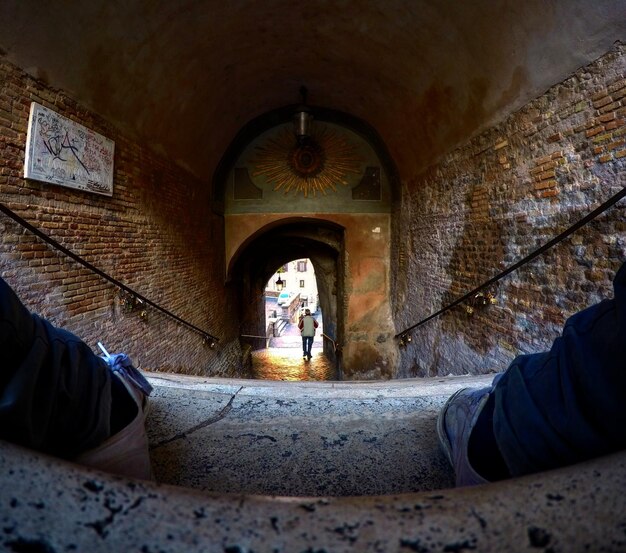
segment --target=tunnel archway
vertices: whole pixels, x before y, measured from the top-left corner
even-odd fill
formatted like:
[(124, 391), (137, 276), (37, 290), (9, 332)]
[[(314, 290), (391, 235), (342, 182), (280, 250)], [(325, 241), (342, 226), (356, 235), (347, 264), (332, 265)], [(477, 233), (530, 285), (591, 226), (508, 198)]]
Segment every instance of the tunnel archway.
[[(245, 126), (226, 153), (216, 177), (220, 184), (216, 189), (216, 204), (224, 218), (226, 281), (231, 282), (235, 276), (240, 282), (240, 334), (264, 336), (267, 330), (259, 326), (264, 317), (260, 300), (262, 287), (279, 265), (304, 256), (311, 259), (317, 274), (321, 275), (320, 296), (324, 327), (332, 338), (323, 349), (332, 358), (335, 343), (339, 343), (344, 378), (355, 379), (394, 378), (398, 350), (393, 337), (396, 333), (390, 304), (395, 246), (393, 210), (398, 198), (396, 174), (382, 145), (373, 131), (347, 117), (334, 118), (326, 111), (311, 107), (314, 118), (307, 141), (297, 141), (293, 125), (283, 120), (291, 108)], [(318, 228), (323, 230), (342, 228), (341, 238), (318, 235)], [(296, 222), (297, 232), (269, 231)], [(328, 265), (338, 277), (324, 278)], [(302, 225), (307, 221), (315, 221), (310, 229), (304, 231)], [(241, 255), (251, 244), (254, 251)]]
[[(239, 307), (240, 335), (266, 336), (264, 291), (266, 283), (278, 267), (295, 259), (306, 257), (310, 259), (315, 271), (325, 336), (329, 337), (323, 341), (323, 351), (332, 362), (337, 362), (335, 344), (343, 342), (345, 327), (345, 307), (344, 303), (345, 263), (344, 228), (333, 222), (321, 219), (287, 218), (263, 227), (249, 238), (236, 253), (228, 271), (227, 278), (236, 287)], [(261, 347), (261, 340), (251, 341), (253, 348)]]

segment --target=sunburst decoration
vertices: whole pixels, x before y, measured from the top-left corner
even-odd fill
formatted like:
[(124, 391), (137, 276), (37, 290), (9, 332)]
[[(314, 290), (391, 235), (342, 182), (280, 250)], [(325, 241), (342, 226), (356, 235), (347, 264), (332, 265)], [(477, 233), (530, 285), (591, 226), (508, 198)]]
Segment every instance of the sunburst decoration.
[(329, 190), (337, 191), (336, 184), (348, 185), (347, 174), (359, 174), (362, 161), (356, 152), (356, 148), (344, 135), (319, 125), (311, 134), (310, 138), (302, 143), (297, 143), (292, 132), (287, 126), (278, 136), (270, 138), (263, 146), (258, 146), (256, 156), (251, 162), (254, 169), (251, 176), (263, 176), (274, 185), (274, 191), (282, 190), (285, 194), (302, 192), (305, 197), (319, 193), (326, 195)]

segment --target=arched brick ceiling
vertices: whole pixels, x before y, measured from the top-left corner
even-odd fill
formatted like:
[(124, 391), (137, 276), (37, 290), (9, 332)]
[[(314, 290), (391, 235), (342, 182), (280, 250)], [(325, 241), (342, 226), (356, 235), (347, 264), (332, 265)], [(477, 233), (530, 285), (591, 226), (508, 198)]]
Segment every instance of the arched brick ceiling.
[(307, 85), (311, 104), (349, 113), (370, 123), (385, 141), (403, 179), (409, 179), (442, 154), (541, 93), (611, 48), (615, 40), (626, 40), (626, 0), (335, 0), (300, 2), (285, 0), (68, 0), (60, 2), (33, 0), (3, 0), (0, 4), (0, 54), (53, 86), (59, 87), (118, 126), (156, 148), (209, 182), (219, 159), (244, 123), (264, 113), (298, 101), (298, 87)]

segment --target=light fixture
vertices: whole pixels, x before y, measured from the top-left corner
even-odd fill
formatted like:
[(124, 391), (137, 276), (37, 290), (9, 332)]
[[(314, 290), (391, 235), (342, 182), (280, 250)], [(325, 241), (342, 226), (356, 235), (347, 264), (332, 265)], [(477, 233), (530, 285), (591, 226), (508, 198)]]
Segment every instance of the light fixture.
[(277, 291), (282, 291), (284, 284), (284, 282), (279, 275), (277, 280), (275, 282), (276, 287)]
[(310, 137), (313, 117), (309, 109), (306, 104), (308, 91), (306, 87), (302, 86), (300, 89), (300, 93), (302, 98), (302, 102), (294, 116), (293, 122), (294, 124), (294, 131), (298, 144), (301, 145), (307, 142)]
[(124, 290), (119, 292), (119, 301), (125, 311), (130, 312), (134, 311), (137, 307), (142, 305), (144, 303), (132, 294)]

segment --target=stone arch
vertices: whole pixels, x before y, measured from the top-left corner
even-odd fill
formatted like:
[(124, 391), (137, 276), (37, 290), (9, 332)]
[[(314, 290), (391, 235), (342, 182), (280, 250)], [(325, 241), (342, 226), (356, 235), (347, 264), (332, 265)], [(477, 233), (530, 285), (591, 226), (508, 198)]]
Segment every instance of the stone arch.
[[(270, 276), (280, 264), (299, 257), (309, 257), (322, 278), (318, 281), (325, 326), (342, 349), (343, 375), (350, 379), (394, 377), (398, 349), (393, 339), (395, 332), (390, 306), (391, 261), (394, 226), (392, 214), (399, 194), (395, 170), (381, 140), (367, 124), (340, 112), (311, 107), (315, 120), (307, 140), (296, 139), (290, 120), (296, 110), (294, 105), (262, 116), (245, 126), (226, 152), (215, 177), (216, 205), (224, 220), (226, 281), (238, 280), (241, 334), (261, 336), (267, 331), (259, 325), (264, 319), (261, 291)], [(342, 228), (341, 239), (333, 237), (330, 244), (316, 233)], [(297, 162), (306, 151), (314, 163), (306, 167)], [(331, 342), (325, 349), (330, 353)]]
[[(294, 259), (305, 257), (310, 258), (315, 270), (325, 333), (337, 342), (344, 341), (345, 309), (341, 300), (344, 296), (345, 258), (343, 232), (343, 227), (331, 221), (314, 218), (285, 218), (271, 223), (258, 230), (246, 239), (232, 258), (227, 277), (237, 290), (240, 308), (241, 334), (265, 336), (264, 319), (264, 289), (267, 281), (278, 267)], [(333, 344), (324, 339), (324, 351), (332, 361), (336, 360)]]

